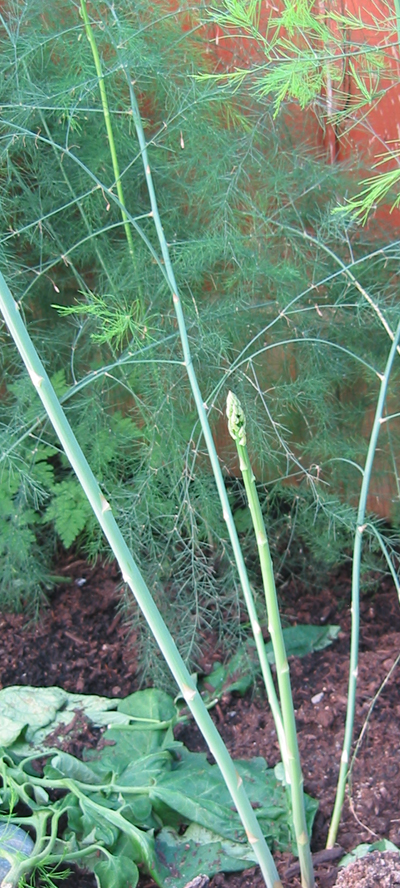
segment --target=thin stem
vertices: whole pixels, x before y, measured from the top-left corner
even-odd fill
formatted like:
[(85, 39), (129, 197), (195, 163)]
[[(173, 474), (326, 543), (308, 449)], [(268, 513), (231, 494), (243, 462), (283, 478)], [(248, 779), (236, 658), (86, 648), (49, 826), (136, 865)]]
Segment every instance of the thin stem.
[(352, 580), (351, 633), (351, 641), (346, 722), (335, 802), (327, 842), (327, 849), (333, 848), (335, 843), (343, 806), (349, 766), (349, 762), (353, 735), (358, 671), (360, 609), (360, 572), (363, 534), (368, 525), (365, 522), (366, 505), (372, 470), (386, 397), (390, 374), (396, 355), (400, 338), (400, 320), (393, 340), (383, 376), (381, 376), (381, 385), (362, 480), (357, 517), (357, 527), (355, 535), (353, 551)]
[(400, 0), (394, 0), (395, 11), (396, 17), (396, 22), (397, 36), (399, 44), (400, 44)]
[(139, 110), (132, 84), (126, 70), (134, 123), (139, 141), (153, 217), (164, 262), (165, 272), (172, 294), (182, 346), (184, 361), (196, 406), (223, 512), (223, 517), (226, 523), (252, 629), (264, 681), (279, 740), (283, 742), (282, 716), (267, 657), (247, 572), (222, 473), (218, 456), (207, 416), (207, 407), (202, 396), (193, 364), (182, 305), (159, 212), (149, 161), (146, 141)]
[(134, 263), (134, 248), (132, 234), (128, 217), (124, 209), (125, 204), (117, 154), (116, 149), (107, 96), (100, 57), (87, 10), (86, 0), (81, 0), (81, 12), (84, 23), (86, 35), (91, 49), (96, 70), (105, 124), (108, 138), (110, 153), (114, 175), (118, 198), (122, 206), (121, 215), (123, 220), (126, 237), (130, 253)]
[(246, 422), (243, 410), (238, 399), (233, 393), (229, 391), (227, 403), (228, 429), (236, 445), (256, 538), (264, 587), (268, 620), (268, 626), (273, 646), (282, 711), (287, 753), (287, 768), (289, 772), (293, 817), (303, 888), (313, 888), (314, 884), (313, 868), (305, 812), (302, 774), (300, 760), (288, 662), (285, 647), (278, 605), (274, 575), (268, 540), (247, 447), (246, 436)]
[(121, 570), (124, 581), (133, 593), (187, 704), (193, 715), (220, 769), (244, 827), (247, 837), (253, 848), (268, 888), (282, 888), (274, 862), (246, 793), (240, 777), (196, 687), (195, 681), (188, 671), (166, 626), (115, 520), (110, 506), (102, 493), (66, 418), (45, 370), (25, 327), (16, 304), (3, 277), (0, 272), (0, 307), (7, 325), (38, 394), (60, 441), (116, 558)]

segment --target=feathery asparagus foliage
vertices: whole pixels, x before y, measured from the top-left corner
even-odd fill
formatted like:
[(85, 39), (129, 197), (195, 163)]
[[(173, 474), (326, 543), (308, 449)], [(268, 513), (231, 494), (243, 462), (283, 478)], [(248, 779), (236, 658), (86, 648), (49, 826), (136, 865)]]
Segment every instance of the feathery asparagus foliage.
[[(316, 10), (309, 2), (287, 2), (278, 18), (268, 18), (266, 38), (261, 32), (259, 4), (251, 4), (245, 17), (241, 0), (225, 0), (223, 14), (213, 11), (213, 18), (220, 24), (238, 27), (252, 37), (258, 50), (267, 56), (266, 65), (250, 66), (250, 71), (236, 69), (234, 73), (216, 76), (234, 84), (249, 76), (253, 78), (252, 89), (261, 94), (275, 94), (275, 115), (286, 98), (297, 100), (303, 109), (321, 99), (321, 92), (326, 94), (326, 117), (330, 125), (336, 126), (348, 118), (355, 122), (354, 104), (351, 100), (351, 79), (355, 84), (361, 98), (355, 110), (366, 107), (379, 93), (382, 76), (393, 78), (393, 60), (391, 56), (393, 33), (398, 37), (398, 3), (396, 7), (396, 22), (390, 12), (383, 25), (372, 16), (372, 28), (380, 38), (381, 46), (364, 46), (361, 51), (350, 44), (347, 33), (367, 27), (361, 17), (333, 13), (328, 16), (323, 5)], [(360, 469), (362, 477), (358, 508), (358, 519), (354, 534), (352, 592), (352, 631), (349, 678), (349, 689), (345, 732), (336, 799), (328, 839), (328, 848), (334, 847), (343, 804), (353, 732), (358, 665), (360, 580), (362, 539), (369, 522), (364, 522), (380, 426), (387, 421), (384, 414), (389, 378), (399, 347), (400, 326), (396, 324), (396, 333), (386, 315), (364, 287), (358, 289), (376, 314), (393, 343), (381, 382), (364, 469)], [(353, 218), (361, 215), (365, 221), (374, 203), (385, 197), (391, 187), (398, 182), (398, 171), (391, 171), (364, 181), (365, 190), (347, 203), (347, 211), (353, 211)], [(229, 410), (234, 413), (236, 425), (230, 432), (236, 438), (242, 466), (247, 475), (251, 470), (246, 450), (243, 420), (236, 409), (236, 402), (231, 395)], [(261, 513), (253, 492), (249, 491), (250, 505), (260, 525)], [(386, 547), (382, 544), (397, 590), (399, 583)], [(396, 155), (389, 151), (383, 162)], [(342, 84), (346, 87), (344, 94), (340, 96)], [(394, 413), (388, 420), (398, 416)], [(346, 35), (340, 30), (345, 27)]]
[[(280, 9), (263, 12), (260, 0), (250, 3), (239, 0), (223, 0), (219, 7), (209, 7), (209, 18), (223, 28), (222, 40), (232, 34), (246, 38), (246, 45), (250, 47), (251, 62), (239, 58), (228, 71), (211, 75), (206, 71), (199, 78), (224, 81), (234, 89), (245, 81), (252, 94), (258, 97), (271, 96), (274, 104), (274, 116), (278, 115), (287, 102), (295, 102), (302, 109), (311, 109), (324, 130), (330, 126), (334, 141), (339, 141), (355, 126), (364, 126), (371, 131), (368, 118), (370, 109), (377, 106), (381, 98), (399, 82), (398, 62), (394, 51), (400, 41), (399, 4), (382, 3), (377, 7), (352, 11), (336, 8), (323, 2), (317, 7), (311, 0), (285, 0)], [(391, 163), (389, 168), (361, 181), (361, 190), (333, 210), (337, 213), (365, 222), (378, 203), (389, 200), (393, 209), (399, 205), (398, 188), (400, 178), (397, 147), (380, 136), (379, 141), (385, 146), (375, 164), (376, 169)]]
[[(181, 32), (190, 10), (184, 2), (172, 15), (168, 6), (121, 1), (89, 12), (102, 68), (99, 76), (78, 6), (62, 1), (45, 11), (38, 0), (3, 6), (0, 59), (2, 188), (0, 254), (16, 298), (81, 445), (103, 487), (127, 539), (187, 661), (194, 669), (200, 654), (202, 628), (212, 628), (232, 650), (240, 637), (242, 602), (225, 527), (204, 456), (204, 446), (187, 377), (145, 185), (145, 173), (133, 127), (126, 68), (135, 81), (164, 230), (184, 306), (192, 357), (214, 435), (221, 437), (221, 415), (228, 386), (246, 401), (263, 507), (278, 577), (313, 566), (316, 572), (346, 556), (356, 522), (357, 467), (363, 458), (365, 415), (373, 405), (386, 344), (382, 315), (395, 327), (398, 244), (370, 245), (368, 235), (331, 216), (341, 178), (312, 155), (298, 132), (295, 146), (285, 123), (273, 118), (273, 105), (251, 101), (243, 91), (229, 99), (212, 83), (203, 85), (188, 76), (204, 66), (204, 36), (196, 29), (201, 10), (191, 12), (191, 31)], [(55, 546), (77, 546), (92, 558), (109, 553), (45, 416), (31, 399), (30, 387), (4, 331), (1, 342), (4, 397), (1, 404), (0, 496), (6, 505), (0, 518), (1, 602), (18, 607), (37, 602), (51, 575), (51, 557)], [(253, 545), (242, 507), (233, 450), (220, 443), (220, 457), (229, 479), (229, 493), (245, 549)], [(143, 661), (158, 679), (163, 667), (146, 627), (141, 622)], [(118, 164), (119, 180), (110, 153), (99, 82), (104, 83)], [(395, 420), (385, 425), (387, 458), (395, 460), (398, 433)], [(379, 523), (371, 521), (370, 552), (380, 551)], [(135, 271), (126, 237), (126, 221), (133, 235)], [(355, 494), (346, 507), (339, 501), (343, 487)], [(135, 308), (142, 293), (143, 309), (139, 319)]]

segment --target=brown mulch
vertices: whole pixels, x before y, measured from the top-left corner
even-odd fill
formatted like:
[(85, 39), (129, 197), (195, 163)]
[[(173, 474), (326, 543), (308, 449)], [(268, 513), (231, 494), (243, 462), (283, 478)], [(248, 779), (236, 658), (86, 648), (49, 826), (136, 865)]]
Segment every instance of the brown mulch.
[[(133, 634), (129, 636), (118, 606), (119, 573), (114, 565), (90, 567), (82, 560), (65, 562), (63, 571), (73, 582), (61, 585), (50, 599), (39, 623), (26, 628), (24, 615), (0, 614), (0, 688), (12, 685), (59, 686), (71, 692), (124, 696), (139, 688)], [(400, 650), (400, 606), (391, 582), (384, 579), (376, 592), (363, 595), (361, 606), (361, 640), (356, 719), (356, 738), (363, 732), (352, 771), (351, 792), (347, 799), (338, 836), (339, 846), (346, 852), (361, 843), (386, 838), (400, 846), (400, 752), (398, 724), (400, 715), (399, 667), (394, 666)], [(350, 578), (347, 571), (340, 571), (317, 593), (292, 580), (280, 594), (285, 618), (292, 623), (340, 623), (342, 630), (338, 640), (325, 650), (291, 660), (291, 674), (306, 791), (319, 800), (312, 845), (315, 858), (316, 881), (319, 888), (332, 888), (338, 875), (337, 860), (327, 859), (323, 851), (335, 792), (344, 727), (348, 675)], [(242, 698), (235, 694), (226, 695), (211, 714), (233, 757), (264, 756), (271, 767), (280, 759), (273, 722), (260, 688)], [(244, 873), (214, 876), (209, 888), (261, 888), (265, 884), (256, 868)], [(73, 736), (66, 737), (67, 748), (76, 756), (84, 745), (93, 744), (98, 736), (83, 719), (76, 719)], [(275, 855), (284, 888), (300, 888), (300, 879), (293, 856)], [(179, 737), (192, 751), (205, 749), (204, 741), (194, 724), (178, 728)], [(63, 885), (67, 888), (92, 888), (95, 883), (91, 875), (75, 872)], [(143, 876), (139, 888), (153, 888), (154, 882)], [(371, 710), (374, 698), (393, 667), (392, 673)], [(219, 651), (215, 651), (208, 664), (209, 670)]]

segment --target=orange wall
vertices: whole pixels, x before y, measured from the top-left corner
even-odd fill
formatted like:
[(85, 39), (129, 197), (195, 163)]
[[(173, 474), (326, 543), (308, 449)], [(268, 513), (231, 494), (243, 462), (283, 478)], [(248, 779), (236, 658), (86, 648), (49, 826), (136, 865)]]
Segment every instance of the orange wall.
[[(289, 109), (295, 126), (297, 114), (307, 114), (307, 128), (311, 144), (326, 152), (327, 161), (331, 163), (342, 161), (347, 165), (358, 166), (357, 181), (375, 174), (381, 169), (386, 171), (397, 166), (399, 162), (395, 156), (396, 151), (400, 151), (400, 58), (395, 25), (394, 8), (382, 0), (365, 0), (362, 4), (357, 0), (318, 0), (315, 4), (316, 10), (330, 26), (334, 34), (341, 42), (347, 40), (352, 48), (366, 43), (381, 49), (391, 74), (379, 84), (379, 96), (359, 110), (354, 108), (361, 96), (348, 65), (344, 62), (342, 95), (321, 95), (321, 104), (330, 104), (340, 110), (348, 108), (348, 113), (338, 126), (327, 124), (324, 130), (310, 109), (303, 113), (296, 105)], [(262, 60), (262, 52), (255, 42), (247, 37), (229, 36), (217, 25), (210, 25), (205, 31), (206, 54), (214, 57), (217, 69), (247, 67)], [(390, 211), (390, 207), (379, 207), (368, 221), (369, 227), (382, 223), (400, 231), (400, 210)], [(282, 0), (264, 0), (261, 13), (260, 30), (264, 34), (269, 17), (277, 13)], [(347, 31), (333, 20), (333, 13), (346, 15), (362, 22), (363, 26)], [(373, 164), (389, 151), (391, 158), (377, 170), (373, 170)]]

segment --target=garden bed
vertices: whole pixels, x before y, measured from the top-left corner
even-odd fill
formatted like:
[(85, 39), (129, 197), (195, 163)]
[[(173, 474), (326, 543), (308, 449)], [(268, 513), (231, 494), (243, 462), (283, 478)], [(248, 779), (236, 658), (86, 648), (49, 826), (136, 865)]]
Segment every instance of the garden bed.
[[(134, 633), (129, 634), (118, 606), (119, 573), (113, 565), (90, 567), (82, 560), (69, 561), (59, 570), (72, 581), (58, 588), (38, 624), (25, 628), (26, 616), (2, 613), (0, 685), (59, 686), (71, 692), (124, 697), (139, 688)], [(338, 640), (324, 650), (291, 660), (291, 673), (306, 791), (320, 801), (315, 823), (312, 848), (316, 855), (316, 875), (319, 888), (330, 888), (336, 880), (338, 859), (324, 859), (323, 851), (335, 792), (344, 724), (348, 674), (350, 576), (345, 570), (328, 578), (324, 589), (308, 591), (300, 581), (289, 581), (281, 593), (282, 611), (288, 623), (340, 624), (341, 630)], [(339, 845), (347, 852), (362, 842), (371, 842), (384, 838), (400, 845), (400, 820), (398, 810), (400, 791), (400, 754), (398, 740), (398, 720), (400, 713), (400, 691), (395, 668), (374, 706), (353, 767), (351, 797), (347, 799), (338, 837)], [(375, 695), (395, 663), (400, 647), (400, 611), (397, 596), (390, 582), (384, 579), (377, 590), (362, 598), (361, 645), (356, 720), (356, 738), (360, 735)], [(236, 694), (226, 694), (211, 713), (234, 759), (262, 755), (272, 767), (280, 758), (272, 719), (260, 689), (241, 697)], [(96, 744), (100, 733), (77, 718), (73, 732), (65, 736), (63, 747), (78, 756), (83, 746)], [(211, 888), (260, 886), (264, 883), (255, 870), (239, 874), (214, 876)], [(285, 888), (301, 885), (295, 859), (287, 855), (277, 855), (277, 863)], [(195, 724), (177, 727), (176, 733), (190, 750), (207, 750)], [(74, 873), (64, 885), (86, 888), (95, 884), (92, 875)], [(220, 655), (214, 639), (210, 639), (210, 655), (205, 654), (201, 667), (207, 674)], [(143, 876), (140, 888), (149, 888), (155, 884)]]

